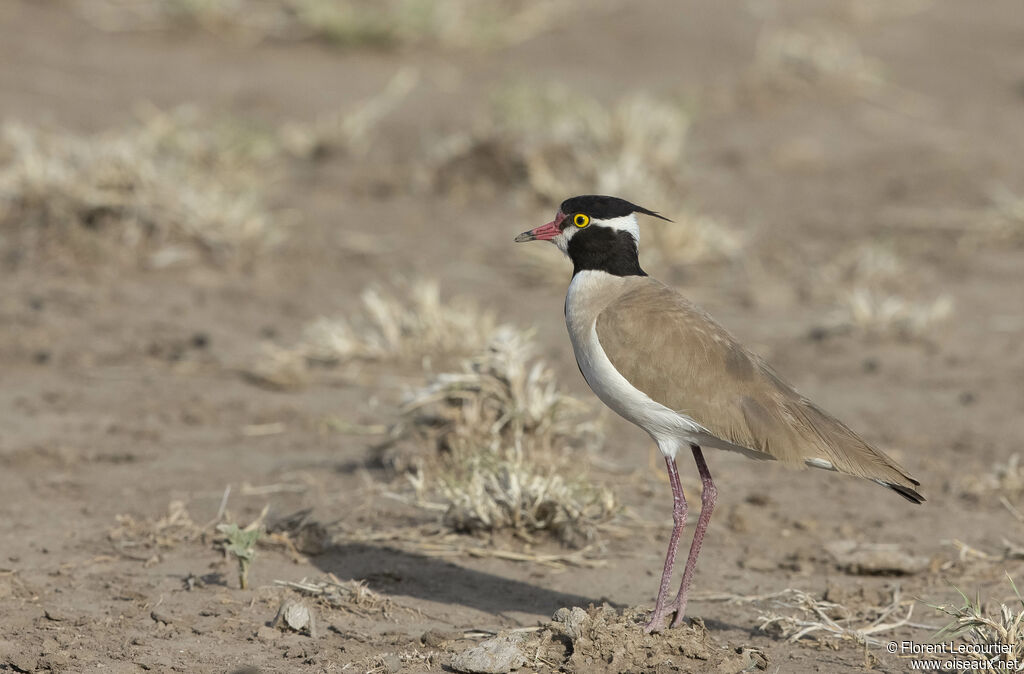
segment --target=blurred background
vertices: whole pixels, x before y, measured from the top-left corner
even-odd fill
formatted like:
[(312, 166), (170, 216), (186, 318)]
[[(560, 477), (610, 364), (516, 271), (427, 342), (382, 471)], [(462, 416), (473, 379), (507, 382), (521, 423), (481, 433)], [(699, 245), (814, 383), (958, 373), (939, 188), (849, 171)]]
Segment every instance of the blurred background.
[[(530, 627), (527, 666), (540, 671), (642, 671), (669, 657), (679, 672), (769, 667), (773, 671), (903, 671), (906, 662), (877, 647), (892, 638), (928, 641), (952, 618), (979, 627), (954, 639), (1006, 642), (1018, 629), (999, 622), (1024, 559), (1023, 475), (1015, 442), (1024, 435), (1024, 59), (1020, 3), (887, 0), (685, 2), (594, 0), (7, 0), (0, 3), (0, 374), (0, 670), (15, 671), (341, 671), (436, 671), (499, 630)], [(929, 502), (916, 508), (864, 481), (708, 455), (720, 491), (689, 611), (704, 624), (646, 638), (632, 621), (652, 605), (672, 514), (661, 461), (645, 434), (603, 411), (578, 374), (565, 333), (561, 305), (572, 268), (551, 245), (513, 245), (514, 235), (547, 221), (564, 198), (583, 193), (616, 194), (675, 220), (642, 222), (641, 264), (704, 307), (801, 390), (909, 468)], [(592, 638), (566, 652), (547, 621), (556, 608), (607, 603), (616, 611), (592, 613)], [(696, 471), (683, 460), (684, 490), (699, 503)], [(608, 660), (618, 647), (651, 660)], [(277, 620), (291, 605), (317, 617)]]

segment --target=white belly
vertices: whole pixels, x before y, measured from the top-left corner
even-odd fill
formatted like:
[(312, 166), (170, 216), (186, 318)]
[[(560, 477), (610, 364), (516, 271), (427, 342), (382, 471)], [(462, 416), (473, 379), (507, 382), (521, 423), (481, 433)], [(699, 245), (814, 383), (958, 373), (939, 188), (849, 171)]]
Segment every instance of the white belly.
[(601, 346), (596, 331), (596, 314), (590, 315), (581, 299), (581, 293), (586, 293), (589, 285), (609, 281), (600, 277), (611, 277), (603, 272), (585, 271), (577, 274), (571, 282), (566, 300), (566, 322), (578, 365), (587, 383), (602, 402), (618, 414), (648, 432), (665, 455), (674, 457), (678, 449), (691, 443), (699, 443), (706, 433), (694, 420), (655, 401), (632, 385), (614, 367)]

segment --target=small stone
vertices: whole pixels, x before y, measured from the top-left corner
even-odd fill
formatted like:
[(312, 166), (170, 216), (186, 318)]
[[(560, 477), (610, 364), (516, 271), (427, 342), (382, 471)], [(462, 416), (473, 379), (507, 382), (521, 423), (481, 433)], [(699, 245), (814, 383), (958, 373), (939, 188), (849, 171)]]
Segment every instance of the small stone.
[(451, 666), (454, 670), (471, 674), (506, 674), (525, 665), (527, 660), (520, 648), (518, 635), (502, 634), (494, 638), (489, 639), (454, 656), (451, 662)]
[(444, 632), (436, 630), (428, 630), (421, 635), (420, 640), (423, 645), (433, 648), (442, 648), (448, 642), (460, 638), (460, 635), (452, 632)]
[(552, 618), (553, 622), (558, 623), (564, 634), (574, 641), (582, 636), (584, 626), (590, 619), (588, 613), (580, 607), (572, 607), (571, 609), (563, 607), (556, 611)]
[(851, 540), (838, 540), (825, 545), (825, 549), (835, 560), (839, 568), (847, 573), (858, 575), (912, 575), (926, 570), (929, 564), (929, 558), (911, 554), (895, 544), (871, 544), (861, 543)]
[(161, 623), (165, 625), (169, 625), (174, 621), (171, 617), (164, 613), (153, 610), (150, 615), (151, 619), (156, 622)]
[(37, 667), (37, 659), (31, 656), (24, 654), (8, 654), (5, 659), (8, 666), (17, 672), (28, 673), (36, 672)]
[(300, 601), (290, 600), (284, 600), (280, 606), (272, 624), (275, 628), (283, 625), (297, 632), (308, 631), (311, 637), (317, 638), (316, 616), (312, 609)]
[(147, 671), (155, 671), (159, 672), (170, 671), (173, 666), (172, 662), (167, 656), (154, 656), (154, 657), (135, 663)]
[(59, 651), (45, 655), (38, 661), (37, 666), (44, 669), (48, 669), (52, 671), (65, 671), (70, 660), (70, 656), (65, 652)]
[(284, 614), (284, 620), (287, 625), (296, 631), (300, 631), (306, 628), (310, 621), (310, 611), (305, 605), (298, 603), (292, 603), (286, 607)]
[(745, 570), (761, 572), (766, 572), (775, 571), (779, 566), (778, 560), (774, 560), (763, 556), (754, 555), (742, 558), (738, 562), (739, 566)]
[(62, 612), (55, 609), (45, 609), (44, 614), (47, 619), (51, 621), (57, 622), (66, 621), (68, 618), (68, 616)]

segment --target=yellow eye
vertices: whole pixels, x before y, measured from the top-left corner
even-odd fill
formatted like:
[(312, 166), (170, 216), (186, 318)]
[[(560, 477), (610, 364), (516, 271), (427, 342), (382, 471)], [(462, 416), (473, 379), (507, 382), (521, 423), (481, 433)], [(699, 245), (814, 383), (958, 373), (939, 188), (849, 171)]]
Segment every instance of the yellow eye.
[(587, 226), (590, 222), (590, 217), (582, 213), (577, 213), (573, 218), (573, 224), (578, 228), (583, 228)]

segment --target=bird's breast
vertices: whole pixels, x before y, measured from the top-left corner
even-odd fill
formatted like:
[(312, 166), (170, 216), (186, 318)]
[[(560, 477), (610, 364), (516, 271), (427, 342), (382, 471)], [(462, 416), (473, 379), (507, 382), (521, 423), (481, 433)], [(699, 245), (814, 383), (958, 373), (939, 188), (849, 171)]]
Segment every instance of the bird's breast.
[(596, 329), (597, 317), (606, 304), (594, 295), (581, 294), (579, 285), (575, 294), (571, 285), (566, 301), (565, 314), (568, 332), (578, 366), (586, 382), (601, 401), (616, 413), (647, 431), (665, 451), (671, 447), (672, 454), (677, 443), (700, 429), (699, 425), (687, 416), (674, 411), (655, 401), (628, 381), (613, 365), (601, 345)]

